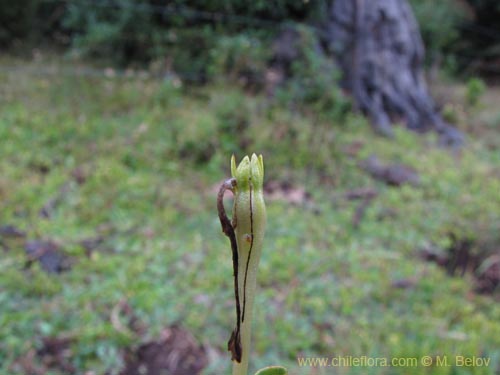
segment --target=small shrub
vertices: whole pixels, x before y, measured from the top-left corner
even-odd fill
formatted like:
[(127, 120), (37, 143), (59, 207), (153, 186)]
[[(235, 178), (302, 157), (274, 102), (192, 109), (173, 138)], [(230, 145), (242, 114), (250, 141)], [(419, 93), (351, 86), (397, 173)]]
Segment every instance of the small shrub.
[(261, 38), (257, 35), (247, 34), (241, 34), (234, 36), (223, 36), (218, 39), (215, 48), (210, 52), (211, 58), (210, 75), (216, 79), (221, 75), (228, 76), (233, 81), (240, 82), (245, 88), (261, 89), (269, 57), (269, 49), (267, 44), (265, 38)]
[(451, 50), (453, 45), (458, 41), (459, 35), (458, 23), (464, 16), (465, 10), (457, 4), (456, 0), (445, 0), (437, 2), (432, 0), (409, 0), (415, 16), (418, 22), (424, 43), (427, 50), (427, 60), (433, 62), (438, 56), (447, 55)]
[(486, 87), (484, 81), (478, 78), (472, 78), (468, 80), (466, 88), (466, 98), (467, 104), (471, 107), (475, 107), (478, 105), (480, 97), (485, 93)]
[(299, 55), (296, 60), (292, 62), (290, 76), (277, 94), (278, 101), (290, 107), (301, 110), (312, 111), (322, 117), (332, 120), (338, 120), (343, 118), (351, 108), (350, 101), (342, 92), (339, 86), (340, 73), (334, 63), (333, 58), (324, 54), (313, 30), (304, 26), (297, 27), (298, 36), (296, 49)]

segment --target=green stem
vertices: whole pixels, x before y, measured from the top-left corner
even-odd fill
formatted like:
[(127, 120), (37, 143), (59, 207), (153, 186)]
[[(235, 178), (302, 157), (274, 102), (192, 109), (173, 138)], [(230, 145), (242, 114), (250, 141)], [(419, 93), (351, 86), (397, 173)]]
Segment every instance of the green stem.
[(236, 180), (235, 195), (233, 211), (233, 219), (238, 252), (238, 270), (237, 275), (239, 302), (241, 309), (241, 324), (240, 329), (242, 354), (241, 362), (233, 361), (233, 375), (247, 375), (251, 340), (251, 328), (253, 312), (253, 307), (256, 289), (257, 272), (261, 254), (266, 222), (266, 212), (263, 194), (263, 174), (264, 174), (262, 157), (258, 157), (254, 154), (251, 159), (245, 157), (236, 169), (234, 156), (232, 160), (232, 174)]

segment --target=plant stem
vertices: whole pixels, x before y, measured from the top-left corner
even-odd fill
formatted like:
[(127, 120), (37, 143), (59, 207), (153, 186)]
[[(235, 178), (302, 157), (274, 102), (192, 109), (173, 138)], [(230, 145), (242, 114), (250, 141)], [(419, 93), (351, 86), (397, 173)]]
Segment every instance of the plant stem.
[(240, 329), (242, 354), (241, 362), (233, 361), (233, 375), (247, 375), (249, 361), (253, 307), (256, 289), (257, 272), (261, 254), (266, 222), (266, 212), (262, 189), (263, 175), (263, 164), (262, 159), (253, 154), (250, 162), (248, 157), (244, 158), (237, 170), (233, 160), (232, 172), (237, 181), (235, 191), (233, 213), (235, 232), (238, 250), (238, 291), (241, 310), (241, 325)]

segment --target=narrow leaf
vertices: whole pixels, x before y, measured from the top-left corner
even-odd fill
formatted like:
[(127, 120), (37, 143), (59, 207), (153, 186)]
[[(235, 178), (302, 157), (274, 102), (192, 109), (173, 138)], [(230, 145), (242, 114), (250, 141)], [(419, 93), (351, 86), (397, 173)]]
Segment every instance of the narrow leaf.
[(288, 373), (286, 368), (279, 366), (271, 366), (269, 367), (268, 367), (261, 369), (254, 374), (256, 375), (287, 375)]

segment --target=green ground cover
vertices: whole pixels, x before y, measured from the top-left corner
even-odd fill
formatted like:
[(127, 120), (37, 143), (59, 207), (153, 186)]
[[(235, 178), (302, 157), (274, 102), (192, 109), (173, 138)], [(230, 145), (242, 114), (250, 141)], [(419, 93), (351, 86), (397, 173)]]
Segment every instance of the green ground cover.
[[(122, 351), (157, 337), (165, 326), (179, 323), (210, 350), (210, 363), (204, 374), (229, 374), (229, 355), (225, 346), (233, 325), (231, 261), (227, 239), (222, 235), (215, 208), (217, 185), (229, 175), (230, 154), (263, 153), (268, 183), (273, 182), (279, 193), (268, 199), (268, 226), (259, 275), (260, 289), (255, 306), (253, 370), (272, 364), (286, 365), (292, 374), (494, 374), (500, 372), (500, 308), (497, 291), (483, 296), (475, 291), (480, 269), (452, 276), (436, 264), (422, 260), (423, 248), (445, 253), (458, 243), (467, 243), (472, 255), (491, 260), (500, 245), (500, 160), (498, 132), (489, 125), (469, 133), (466, 147), (457, 154), (437, 147), (434, 135), (419, 136), (397, 128), (394, 141), (375, 136), (364, 119), (351, 114), (337, 124), (324, 122), (316, 113), (298, 114), (230, 85), (190, 88), (171, 80), (48, 73), (53, 65), (3, 59), (0, 72), (0, 226), (11, 226), (27, 234), (23, 239), (2, 233), (0, 252), (0, 374), (18, 374), (27, 358), (39, 365), (36, 353), (46, 337), (65, 337), (71, 340), (69, 361), (79, 372), (118, 373), (123, 365)], [(296, 357), (333, 355), (382, 357), (477, 356), (492, 358), (488, 367), (463, 367), (367, 368), (299, 368)], [(419, 186), (391, 187), (370, 177), (358, 164), (374, 154), (385, 163), (404, 163), (420, 174)], [(49, 240), (57, 244), (72, 268), (59, 274), (46, 273), (37, 261), (27, 267), (26, 241)], [(143, 329), (124, 327), (119, 330), (111, 315), (125, 300)], [(356, 225), (352, 225), (361, 201), (345, 199), (355, 189), (370, 189), (377, 192)], [(63, 370), (53, 367), (50, 374), (61, 374)]]

